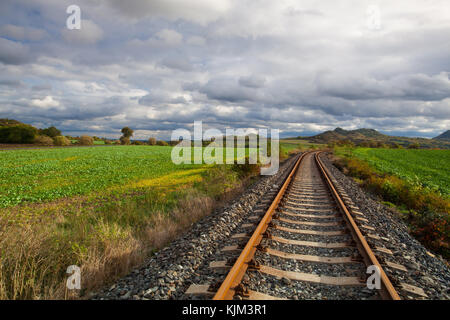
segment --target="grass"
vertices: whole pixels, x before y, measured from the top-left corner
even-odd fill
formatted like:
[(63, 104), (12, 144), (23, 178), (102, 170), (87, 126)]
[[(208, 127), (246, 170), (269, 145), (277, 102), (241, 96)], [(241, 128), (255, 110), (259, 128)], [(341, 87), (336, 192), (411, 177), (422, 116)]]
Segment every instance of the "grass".
[(450, 227), (449, 172), (446, 168), (450, 166), (450, 150), (419, 150), (385, 149), (353, 148), (339, 147), (334, 150), (338, 157), (335, 161), (335, 165), (345, 173), (355, 178), (358, 183), (370, 191), (378, 195), (391, 206), (395, 205), (400, 216), (408, 225), (411, 233), (426, 247), (435, 252), (441, 254), (445, 259), (450, 259)]
[(0, 299), (54, 299), (69, 298), (65, 289), (66, 270), (69, 265), (80, 265), (82, 274), (82, 290), (76, 294), (83, 295), (122, 276), (156, 250), (164, 246), (190, 225), (211, 211), (234, 193), (239, 191), (249, 178), (258, 172), (258, 165), (174, 165), (170, 160), (171, 147), (125, 146), (112, 146), (100, 148), (79, 148), (11, 151), (0, 153), (1, 164), (1, 197), (3, 206), (0, 210)]
[(353, 155), (359, 159), (366, 161), (373, 167), (379, 171), (394, 175), (398, 177), (414, 183), (420, 183), (422, 187), (429, 189), (444, 196), (449, 196), (450, 192), (450, 163), (450, 150), (433, 150), (389, 149), (361, 148), (357, 148), (353, 151)]
[(0, 160), (2, 164), (0, 168), (0, 207), (14, 206), (26, 202), (38, 202), (51, 201), (61, 198), (77, 195), (85, 195), (93, 191), (126, 184), (131, 181), (138, 181), (149, 178), (153, 179), (175, 172), (179, 172), (199, 167), (194, 165), (175, 165), (170, 161), (171, 147), (121, 146), (109, 146), (101, 148), (75, 148), (9, 151), (0, 153)]

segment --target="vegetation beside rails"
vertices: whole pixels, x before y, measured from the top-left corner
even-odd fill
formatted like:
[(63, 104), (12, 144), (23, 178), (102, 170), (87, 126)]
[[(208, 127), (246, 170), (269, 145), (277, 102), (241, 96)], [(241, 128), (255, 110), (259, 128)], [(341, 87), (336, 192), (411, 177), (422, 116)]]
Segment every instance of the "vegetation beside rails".
[[(437, 191), (443, 188), (429, 187), (421, 183), (421, 176), (416, 176), (411, 179), (394, 174), (389, 170), (382, 170), (382, 165), (377, 166), (375, 159), (371, 162), (358, 158), (358, 148), (335, 148), (335, 155), (334, 164), (344, 173), (355, 178), (358, 183), (367, 190), (381, 197), (385, 204), (395, 208), (401, 219), (407, 223), (411, 234), (430, 250), (441, 255), (446, 259), (450, 260), (450, 201), (448, 195)], [(394, 156), (389, 159), (391, 169), (396, 164), (400, 166), (413, 166), (412, 162), (404, 158), (409, 156), (414, 159), (414, 164), (418, 166), (417, 150), (408, 150), (412, 154), (404, 154), (396, 160)], [(424, 155), (422, 166), (431, 166), (428, 159)], [(383, 149), (378, 149), (378, 153), (383, 153)], [(406, 173), (407, 169), (399, 171)], [(446, 170), (448, 166), (441, 169)]]
[[(155, 251), (166, 245), (192, 224), (211, 212), (237, 192), (241, 192), (243, 188), (259, 171), (258, 165), (221, 165), (177, 171), (153, 178), (141, 180), (134, 184), (127, 183), (122, 186), (88, 195), (80, 195), (42, 203), (26, 203), (1, 209), (0, 222), (0, 299), (57, 299), (86, 297), (88, 293), (110, 283), (129, 272), (132, 268), (140, 264)], [(76, 297), (68, 295), (66, 289), (67, 267), (75, 264), (81, 268), (82, 286)]]

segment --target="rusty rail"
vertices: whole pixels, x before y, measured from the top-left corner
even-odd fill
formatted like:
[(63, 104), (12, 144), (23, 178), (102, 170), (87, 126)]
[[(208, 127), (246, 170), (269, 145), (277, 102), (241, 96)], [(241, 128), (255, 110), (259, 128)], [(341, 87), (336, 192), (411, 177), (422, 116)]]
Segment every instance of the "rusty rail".
[(255, 231), (238, 258), (214, 297), (213, 300), (229, 300), (233, 299), (235, 289), (241, 281), (248, 267), (248, 265), (255, 253), (257, 247), (261, 242), (263, 235), (272, 219), (272, 215), (277, 207), (299, 166), (306, 153), (303, 153), (296, 162), (293, 169), (285, 181), (273, 202), (258, 225)]
[[(263, 238), (263, 235), (267, 229), (274, 213), (277, 208), (300, 165), (305, 155), (312, 152), (308, 152), (301, 155), (296, 162), (292, 170), (286, 179), (276, 197), (255, 230), (252, 236), (246, 245), (213, 298), (215, 300), (232, 300), (239, 287), (239, 285), (253, 258), (258, 246)], [(351, 232), (353, 238), (364, 261), (367, 266), (374, 265), (378, 267), (380, 272), (381, 284), (380, 294), (383, 299), (396, 300), (400, 299), (392, 284), (383, 270), (368, 244), (342, 200), (329, 176), (328, 170), (324, 167), (319, 157), (320, 151), (315, 154), (315, 159), (323, 178), (328, 186)]]
[(342, 200), (329, 176), (328, 170), (324, 166), (318, 155), (323, 152), (319, 152), (315, 154), (315, 160), (319, 167), (323, 177), (327, 184), (331, 192), (333, 197), (337, 203), (340, 210), (343, 214), (346, 222), (356, 243), (358, 250), (363, 258), (366, 266), (373, 265), (377, 266), (380, 272), (381, 288), (379, 292), (382, 298), (388, 300), (400, 300), (400, 298), (386, 274), (374, 254), (355, 222), (352, 216)]

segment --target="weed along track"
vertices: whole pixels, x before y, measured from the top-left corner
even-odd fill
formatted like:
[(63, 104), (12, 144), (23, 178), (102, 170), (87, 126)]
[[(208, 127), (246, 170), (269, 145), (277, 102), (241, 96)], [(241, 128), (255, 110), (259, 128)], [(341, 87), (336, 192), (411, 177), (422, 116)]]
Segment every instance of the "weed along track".
[[(393, 264), (384, 259), (381, 264), (373, 251), (390, 251), (382, 247), (371, 248), (367, 242), (366, 237), (377, 238), (376, 230), (367, 224), (368, 220), (337, 183), (324, 166), (319, 156), (321, 152), (308, 152), (299, 157), (283, 184), (274, 198), (267, 201), (270, 206), (266, 211), (262, 210), (244, 220), (241, 229), (249, 231), (234, 234), (230, 237), (236, 240), (234, 245), (228, 245), (221, 249), (226, 259), (221, 261), (211, 261), (208, 267), (217, 271), (218, 277), (221, 272), (225, 277), (219, 283), (202, 285), (193, 284), (186, 291), (185, 296), (212, 298), (216, 300), (235, 299), (385, 299), (397, 300), (401, 298), (383, 269), (386, 264), (398, 268), (405, 267)], [(421, 293), (422, 289), (398, 282), (398, 286)], [(379, 286), (374, 279), (379, 274)], [(379, 288), (370, 288), (367, 283), (377, 286)]]
[[(313, 299), (337, 300), (342, 299), (403, 299), (407, 300), (426, 299), (449, 299), (450, 272), (443, 260), (429, 252), (407, 233), (407, 228), (381, 204), (372, 199), (351, 180), (331, 164), (327, 154), (314, 151), (291, 157), (280, 165), (280, 170), (275, 175), (261, 177), (245, 189), (238, 196), (192, 225), (189, 230), (153, 255), (143, 264), (124, 277), (94, 295), (92, 299), (177, 300), (233, 299), (286, 299), (290, 300)], [(380, 272), (379, 290), (374, 272), (376, 268), (370, 266), (376, 266)]]

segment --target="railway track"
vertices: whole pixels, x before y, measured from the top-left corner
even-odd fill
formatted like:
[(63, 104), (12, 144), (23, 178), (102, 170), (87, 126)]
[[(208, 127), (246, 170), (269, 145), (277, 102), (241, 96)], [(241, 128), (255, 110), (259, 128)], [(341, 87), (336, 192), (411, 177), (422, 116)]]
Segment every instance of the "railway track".
[[(260, 299), (264, 300), (277, 299), (288, 296), (295, 296), (296, 292), (308, 292), (308, 298), (329, 299), (387, 299), (396, 300), (400, 298), (354, 220), (365, 221), (364, 215), (353, 208), (350, 201), (334, 183), (319, 157), (320, 152), (311, 152), (300, 155), (292, 170), (267, 210), (254, 225), (254, 231), (238, 236), (248, 239), (245, 246), (231, 248), (227, 250), (242, 250), (213, 297), (214, 300), (241, 299)], [(371, 289), (367, 287), (367, 278), (376, 271), (379, 276), (379, 289)], [(202, 286), (189, 288), (190, 293), (199, 293), (208, 289)], [(372, 273), (367, 273), (369, 266)]]

